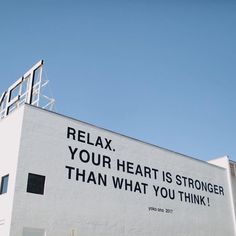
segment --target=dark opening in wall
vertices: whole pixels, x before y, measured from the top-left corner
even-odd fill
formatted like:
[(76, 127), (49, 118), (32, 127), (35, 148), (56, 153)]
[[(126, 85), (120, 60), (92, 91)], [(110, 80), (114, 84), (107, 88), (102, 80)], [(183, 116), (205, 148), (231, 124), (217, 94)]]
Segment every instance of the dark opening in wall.
[(7, 193), (8, 185), (9, 175), (5, 175), (7, 176), (3, 176), (1, 179), (1, 181), (0, 194), (2, 194)]
[(44, 193), (45, 178), (47, 177), (44, 176), (31, 173), (28, 174), (28, 175), (27, 192), (36, 194), (40, 194), (43, 195)]

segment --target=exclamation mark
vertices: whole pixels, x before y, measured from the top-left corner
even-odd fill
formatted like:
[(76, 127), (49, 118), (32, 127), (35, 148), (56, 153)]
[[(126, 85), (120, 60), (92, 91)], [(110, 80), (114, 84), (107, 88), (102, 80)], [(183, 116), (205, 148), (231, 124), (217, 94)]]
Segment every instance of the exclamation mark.
[(210, 202), (209, 197), (207, 197), (208, 205), (209, 206), (210, 206)]

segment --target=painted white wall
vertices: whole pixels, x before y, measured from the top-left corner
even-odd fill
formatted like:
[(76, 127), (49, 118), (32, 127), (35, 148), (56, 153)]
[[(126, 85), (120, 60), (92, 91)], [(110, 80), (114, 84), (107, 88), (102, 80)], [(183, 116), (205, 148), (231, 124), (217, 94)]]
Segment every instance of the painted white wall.
[[(232, 191), (233, 206), (234, 212), (234, 216), (235, 224), (234, 222), (235, 228), (235, 235), (236, 233), (236, 176), (231, 174), (230, 172), (231, 185)], [(234, 166), (235, 171), (236, 170), (235, 165), (235, 163), (233, 163), (230, 161)]]
[(234, 169), (234, 176), (229, 170), (230, 174), (231, 183), (232, 195), (233, 202), (234, 218), (235, 233), (236, 235), (236, 175), (235, 177), (236, 173), (236, 163), (234, 163), (231, 161), (229, 162), (233, 165)]
[[(227, 172), (228, 183), (229, 187), (230, 195), (230, 200), (232, 207), (234, 223), (235, 236), (236, 234), (236, 178), (235, 174), (236, 174), (235, 162), (231, 161), (228, 156), (223, 156), (225, 157), (222, 157), (209, 161), (209, 163), (225, 168)], [(233, 165), (234, 171), (234, 173), (232, 173), (230, 166), (231, 165)]]
[(7, 117), (0, 121), (0, 185), (1, 183), (1, 177), (9, 174), (8, 190), (7, 193), (0, 195), (0, 236), (9, 236), (10, 234), (11, 217), (15, 187), (15, 182), (17, 163), (18, 155), (20, 140), (21, 129), (23, 117), (23, 107), (13, 112)]
[[(164, 235), (169, 236), (220, 236), (224, 235), (231, 236), (235, 235), (232, 209), (227, 174), (225, 169), (160, 148), (78, 121), (30, 106), (26, 104), (25, 109), (21, 141), (12, 223), (11, 236), (22, 235), (23, 227), (46, 229), (46, 236), (69, 236), (73, 230), (75, 236), (148, 236)], [(216, 184), (224, 187), (224, 196), (180, 186), (175, 183), (175, 178), (177, 174)], [(111, 160), (111, 169), (81, 162), (78, 156), (72, 161), (68, 145), (79, 150), (85, 149), (89, 152), (110, 156)], [(90, 137), (93, 141), (98, 136), (112, 140), (111, 144), (113, 151), (94, 146), (67, 138), (67, 126), (90, 133)], [(122, 172), (116, 170), (116, 159), (132, 162), (136, 165), (148, 166), (159, 170), (157, 179), (151, 179)], [(87, 174), (91, 171), (107, 175), (108, 183), (106, 187), (76, 180), (74, 174), (72, 179), (68, 179), (68, 173), (65, 165), (85, 170)], [(116, 189), (112, 185), (112, 176), (117, 176), (130, 180), (148, 183), (147, 194)], [(46, 176), (45, 195), (39, 195), (28, 193), (26, 191), (28, 172)], [(208, 197), (210, 201), (206, 206), (179, 201), (178, 191), (185, 191), (190, 193), (204, 196), (206, 201)], [(162, 198), (159, 194), (156, 198), (152, 185), (169, 188), (176, 193), (175, 199)], [(162, 181), (162, 171), (172, 173), (173, 183), (167, 183)], [(162, 209), (170, 209), (170, 213), (166, 213), (148, 210), (151, 207)]]

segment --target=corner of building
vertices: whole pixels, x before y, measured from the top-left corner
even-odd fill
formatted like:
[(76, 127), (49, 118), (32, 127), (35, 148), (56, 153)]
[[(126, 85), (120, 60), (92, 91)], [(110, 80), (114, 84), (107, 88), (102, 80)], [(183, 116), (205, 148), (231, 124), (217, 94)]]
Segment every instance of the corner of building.
[(20, 108), (13, 111), (6, 117), (0, 120), (0, 141), (1, 147), (0, 164), (1, 162), (0, 169), (0, 210), (1, 208), (0, 215), (0, 235), (8, 236), (10, 233), (12, 214), (13, 205), (15, 190), (16, 175), (17, 171), (18, 156), (20, 145), (20, 141), (24, 112), (24, 106), (21, 106)]
[(221, 157), (208, 161), (210, 163), (217, 166), (225, 168), (227, 172), (227, 175), (229, 187), (230, 196), (232, 207), (232, 211), (234, 223), (234, 228), (235, 234), (236, 236), (236, 162), (232, 161), (228, 155)]

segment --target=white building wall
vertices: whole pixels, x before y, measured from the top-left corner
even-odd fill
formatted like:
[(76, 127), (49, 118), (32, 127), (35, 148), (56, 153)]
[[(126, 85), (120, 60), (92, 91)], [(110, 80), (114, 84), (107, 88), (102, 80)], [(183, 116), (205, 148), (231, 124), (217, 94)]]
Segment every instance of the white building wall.
[[(12, 223), (11, 236), (22, 236), (24, 227), (41, 231), (45, 228), (46, 236), (111, 236), (155, 236), (159, 235), (174, 236), (220, 236), (224, 235), (231, 236), (235, 235), (232, 208), (226, 170), (222, 168), (200, 161), (102, 129), (94, 126), (27, 105), (25, 109), (21, 141)], [(177, 175), (213, 184), (223, 187), (223, 194), (211, 193), (194, 189), (188, 186), (178, 185), (175, 180)], [(157, 178), (152, 174), (151, 178), (133, 174), (117, 170), (117, 159), (133, 163), (129, 165), (142, 168), (146, 167), (158, 169)], [(39, 195), (26, 192), (28, 172), (46, 176), (45, 195)], [(85, 149), (87, 152), (109, 156), (111, 160), (111, 167), (96, 166), (89, 162), (84, 164), (77, 153)], [(112, 150), (77, 141), (67, 137), (67, 131), (68, 127), (83, 131), (81, 140), (85, 141), (88, 133), (90, 134), (90, 142), (95, 142), (99, 136), (103, 142), (103, 147), (105, 146), (105, 139), (112, 140), (110, 144)], [(123, 189), (116, 189), (113, 184), (112, 177), (119, 177), (137, 184), (141, 187), (131, 191)], [(180, 191), (201, 196), (203, 200), (202, 204), (190, 203), (180, 198)], [(67, 166), (78, 168), (80, 173), (84, 170), (86, 174), (86, 181), (77, 181), (74, 171), (69, 179)], [(96, 177), (98, 173), (108, 178), (106, 186), (96, 184), (88, 177), (92, 170)], [(176, 193), (174, 199), (162, 197), (159, 191), (156, 197), (153, 186)], [(78, 150), (73, 161), (68, 145)], [(163, 172), (170, 172), (166, 176), (166, 181), (163, 180)], [(142, 183), (148, 185), (145, 193)]]
[[(230, 172), (231, 185), (232, 191), (232, 196), (234, 205), (234, 209), (235, 219), (236, 219), (236, 207), (235, 209), (236, 205), (236, 163), (232, 161), (229, 161), (229, 163), (231, 166), (229, 173)], [(235, 222), (235, 229), (236, 227), (236, 221)], [(232, 167), (232, 171), (231, 169)]]
[(0, 195), (0, 236), (9, 236), (10, 234), (11, 216), (12, 212), (13, 200), (15, 189), (15, 181), (17, 164), (19, 148), (21, 131), (21, 127), (23, 118), (23, 108), (11, 113), (8, 117), (0, 121), (0, 181), (3, 176), (9, 175), (8, 189), (6, 193)]
[(225, 168), (227, 172), (228, 183), (229, 187), (230, 195), (230, 201), (232, 205), (233, 216), (234, 224), (235, 236), (236, 234), (236, 195), (236, 170), (235, 165), (236, 163), (230, 160), (228, 156), (223, 156), (225, 157), (218, 158), (214, 160), (209, 161), (209, 163)]

